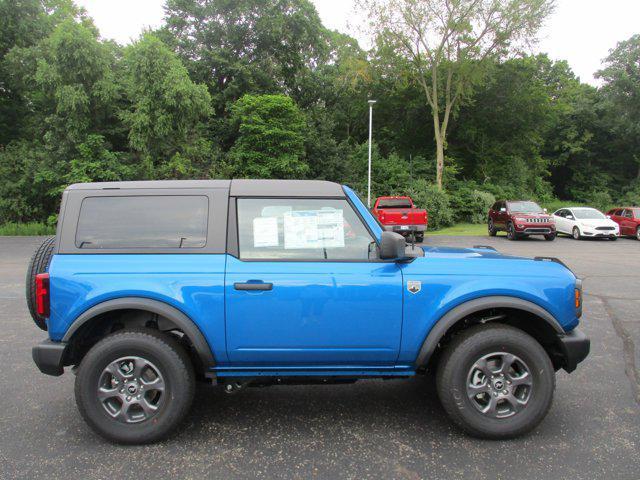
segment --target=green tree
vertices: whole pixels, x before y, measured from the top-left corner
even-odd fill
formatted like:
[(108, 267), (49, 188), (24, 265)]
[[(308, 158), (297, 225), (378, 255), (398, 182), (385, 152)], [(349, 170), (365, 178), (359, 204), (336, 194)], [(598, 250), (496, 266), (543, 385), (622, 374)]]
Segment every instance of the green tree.
[(552, 0), (359, 0), (357, 4), (364, 10), (369, 20), (370, 31), (377, 34), (379, 43), (390, 53), (400, 71), (406, 71), (421, 87), (432, 114), (433, 130), (436, 143), (436, 184), (441, 188), (448, 129), (451, 116), (457, 107), (470, 99), (475, 85), (482, 79), (485, 62), (505, 54), (517, 43), (531, 41), (552, 7)]
[(635, 171), (636, 178), (640, 181), (640, 34), (636, 34), (629, 39), (618, 44), (604, 61), (605, 67), (595, 75), (605, 82), (601, 90), (605, 101), (609, 103), (609, 110), (612, 114), (607, 119), (616, 133), (624, 138), (624, 146), (619, 155), (626, 157), (622, 166), (627, 171)]
[(232, 108), (232, 119), (238, 128), (238, 138), (228, 154), (236, 177), (263, 178), (300, 178), (305, 176), (309, 170), (309, 166), (304, 160), (304, 133), (306, 126), (305, 116), (290, 97), (282, 95), (244, 95)]
[[(128, 130), (129, 145), (144, 166), (144, 174), (149, 178), (169, 178), (189, 176), (209, 176), (203, 170), (211, 160), (207, 154), (213, 148), (206, 138), (203, 123), (211, 113), (210, 97), (205, 86), (192, 83), (187, 71), (176, 54), (154, 35), (147, 33), (142, 38), (125, 49), (123, 61), (123, 87), (129, 106), (120, 112), (120, 117)], [(161, 165), (168, 161), (172, 167), (166, 168)]]

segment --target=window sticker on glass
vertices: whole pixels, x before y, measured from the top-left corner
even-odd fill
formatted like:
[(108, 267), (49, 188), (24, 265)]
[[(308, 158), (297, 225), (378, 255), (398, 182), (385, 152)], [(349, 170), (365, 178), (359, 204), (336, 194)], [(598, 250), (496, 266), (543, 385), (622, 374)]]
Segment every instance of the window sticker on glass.
[(255, 248), (262, 247), (276, 247), (279, 245), (278, 230), (278, 222), (277, 217), (257, 217), (253, 219), (253, 228), (254, 246)]
[(286, 212), (284, 215), (284, 249), (305, 249), (328, 248), (344, 247), (344, 222), (342, 210), (315, 210)]

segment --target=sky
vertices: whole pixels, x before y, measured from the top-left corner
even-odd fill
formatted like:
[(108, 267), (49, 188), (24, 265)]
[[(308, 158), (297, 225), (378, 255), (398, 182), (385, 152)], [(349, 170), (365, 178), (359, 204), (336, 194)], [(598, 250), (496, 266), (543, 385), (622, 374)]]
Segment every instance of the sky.
[[(601, 61), (616, 44), (640, 32), (640, 0), (556, 0), (556, 11), (547, 21), (539, 36), (540, 41), (535, 51), (547, 52), (553, 60), (567, 60), (575, 73), (585, 82), (597, 85), (597, 80), (592, 76), (601, 66)], [(104, 38), (113, 39), (123, 44), (133, 41), (145, 28), (155, 28), (162, 24), (164, 0), (76, 0), (76, 3), (86, 8)], [(312, 0), (316, 7), (325, 26), (350, 34), (359, 39), (365, 47), (368, 41), (356, 29), (358, 15), (354, 8), (354, 0)]]

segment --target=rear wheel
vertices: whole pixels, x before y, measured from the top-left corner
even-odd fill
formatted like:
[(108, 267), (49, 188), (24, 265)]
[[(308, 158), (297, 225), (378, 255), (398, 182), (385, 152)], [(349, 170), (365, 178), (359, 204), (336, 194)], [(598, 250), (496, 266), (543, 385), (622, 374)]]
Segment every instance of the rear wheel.
[(93, 346), (82, 360), (75, 383), (76, 402), (83, 418), (94, 431), (110, 441), (127, 444), (138, 444), (155, 442), (169, 435), (182, 421), (189, 410), (194, 396), (195, 380), (193, 369), (186, 352), (173, 337), (150, 329), (116, 331)]
[(488, 224), (488, 232), (489, 236), (496, 236), (497, 232), (497, 230), (492, 219), (490, 218), (489, 217)]
[(422, 233), (416, 233), (415, 235), (415, 239), (416, 243), (422, 243), (424, 240), (424, 234)]
[(439, 363), (436, 382), (439, 397), (444, 408), (453, 421), (469, 434), (482, 438), (505, 439), (525, 434), (537, 426), (546, 415), (551, 405), (555, 386), (555, 375), (553, 366), (546, 352), (536, 340), (519, 329), (505, 325), (495, 324), (474, 327), (458, 335), (446, 349)]
[(578, 227), (574, 227), (572, 232), (572, 236), (575, 240), (579, 240), (581, 239), (581, 235)]
[(37, 313), (36, 300), (36, 275), (47, 272), (53, 255), (56, 237), (52, 236), (46, 238), (33, 254), (29, 262), (26, 274), (25, 284), (26, 288), (26, 298), (28, 307), (30, 314), (38, 327), (44, 330), (47, 329), (45, 318)]

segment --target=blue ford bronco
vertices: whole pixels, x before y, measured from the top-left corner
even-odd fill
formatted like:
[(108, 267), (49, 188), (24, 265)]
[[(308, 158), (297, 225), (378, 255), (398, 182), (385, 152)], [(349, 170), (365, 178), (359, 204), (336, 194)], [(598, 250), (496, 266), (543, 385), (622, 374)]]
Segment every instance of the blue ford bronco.
[(384, 231), (356, 194), (348, 187), (326, 181), (246, 180), (200, 180), (75, 184), (63, 193), (56, 236), (46, 240), (33, 256), (27, 272), (27, 304), (36, 323), (50, 337), (33, 348), (33, 359), (42, 373), (58, 376), (70, 365), (75, 373), (75, 397), (81, 415), (95, 431), (113, 442), (148, 443), (165, 437), (182, 421), (190, 408), (197, 379), (214, 383), (228, 392), (268, 384), (343, 383), (365, 378), (405, 378), (434, 371), (438, 397), (451, 419), (469, 434), (485, 438), (510, 438), (531, 431), (545, 416), (552, 402), (556, 370), (572, 371), (589, 354), (589, 339), (577, 329), (582, 308), (581, 283), (566, 266), (554, 258), (525, 258), (502, 255), (489, 247), (457, 248), (407, 246), (402, 235)]

